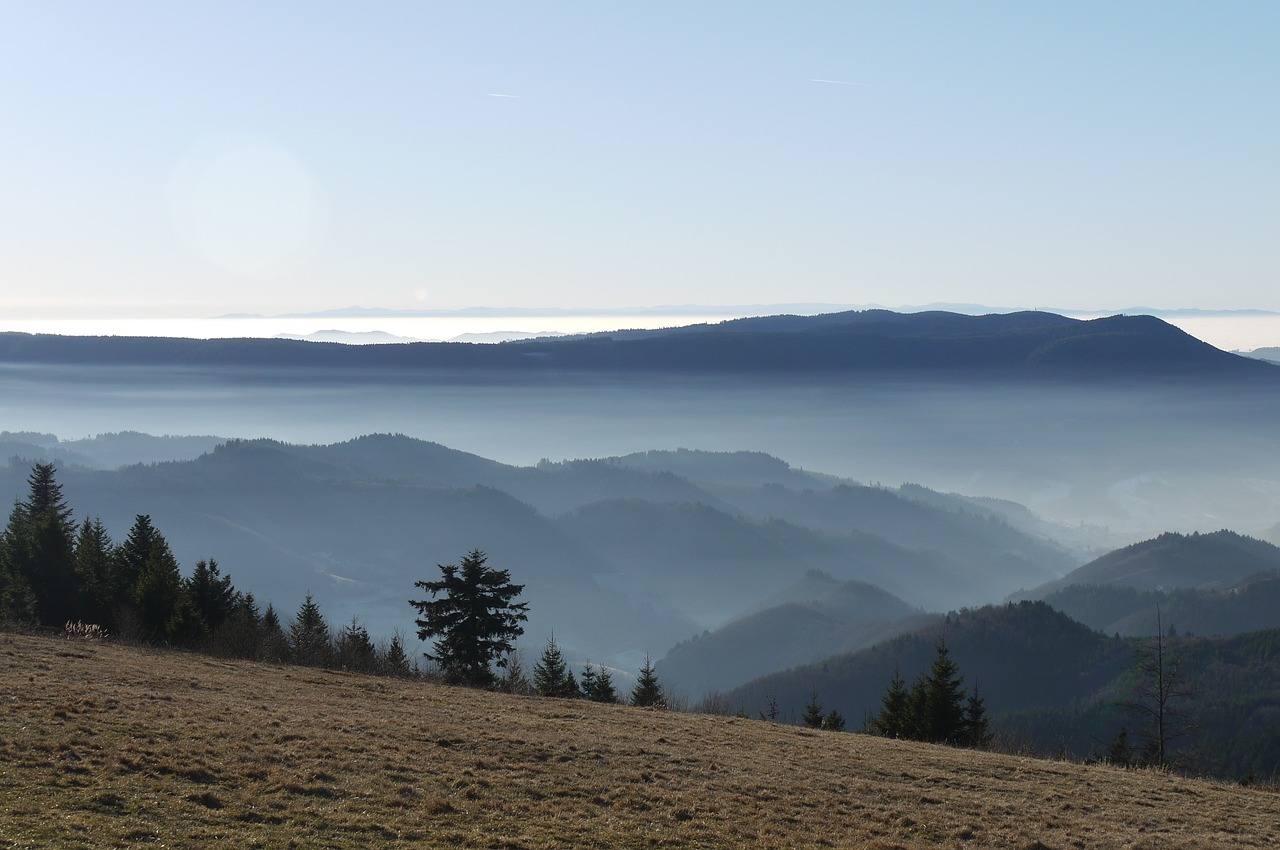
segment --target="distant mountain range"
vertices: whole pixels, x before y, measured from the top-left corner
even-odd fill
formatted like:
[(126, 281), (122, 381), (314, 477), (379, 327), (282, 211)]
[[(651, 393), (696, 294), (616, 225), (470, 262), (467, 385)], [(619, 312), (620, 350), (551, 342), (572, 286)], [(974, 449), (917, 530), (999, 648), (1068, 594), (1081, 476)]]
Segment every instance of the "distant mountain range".
[(662, 373), (868, 375), (1078, 376), (1094, 380), (1147, 375), (1275, 379), (1280, 373), (1272, 364), (1223, 352), (1152, 316), (1119, 316), (1083, 321), (1041, 311), (977, 316), (945, 312), (900, 313), (870, 310), (810, 316), (780, 315), (658, 330), (625, 331), (564, 338), (525, 340), (492, 345), (457, 343), (418, 343), (369, 346), (328, 345), (276, 339), (159, 339), (0, 334), (0, 363), (18, 363), (333, 369), (507, 371), (535, 373)]
[[(891, 491), (797, 470), (769, 456), (750, 453), (648, 452), (633, 456), (517, 467), (407, 437), (375, 435), (333, 445), (301, 446), (262, 440), (228, 442), (195, 459), (90, 471), (66, 462), (57, 474), (78, 519), (99, 515), (117, 539), (123, 538), (136, 514), (149, 513), (188, 570), (197, 559), (214, 557), (241, 587), (288, 610), (309, 590), (341, 620), (357, 614), (378, 634), (407, 626), (413, 582), (477, 546), (529, 588), (534, 643), (553, 630), (567, 651), (613, 663), (660, 654), (678, 640), (769, 605), (810, 570), (820, 570), (837, 581), (870, 583), (883, 617), (894, 594), (893, 610), (979, 603), (1052, 578), (1074, 565), (1065, 549), (1019, 530), (961, 498), (935, 493), (930, 505)], [(10, 463), (0, 468), (0, 500), (22, 497), (31, 459), (57, 457), (59, 448), (9, 442)], [(814, 524), (771, 516), (773, 508), (793, 510), (817, 500), (828, 505)], [(84, 457), (98, 445), (78, 444)], [(161, 452), (174, 447), (156, 437)], [(12, 435), (47, 441), (48, 435)], [(933, 525), (928, 536), (913, 530)]]

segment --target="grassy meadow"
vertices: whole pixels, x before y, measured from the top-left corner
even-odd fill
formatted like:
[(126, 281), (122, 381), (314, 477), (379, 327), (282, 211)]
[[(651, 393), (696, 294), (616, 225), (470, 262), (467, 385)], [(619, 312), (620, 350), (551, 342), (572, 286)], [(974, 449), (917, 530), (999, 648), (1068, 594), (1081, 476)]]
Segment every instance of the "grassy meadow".
[(1023, 758), (768, 724), (760, 721), (504, 695), (308, 668), (267, 665), (69, 639), (0, 634), (0, 848), (202, 847), (323, 848), (412, 847), (545, 848), (630, 847), (1069, 848), (1268, 848), (1280, 845), (1280, 793), (1157, 773)]

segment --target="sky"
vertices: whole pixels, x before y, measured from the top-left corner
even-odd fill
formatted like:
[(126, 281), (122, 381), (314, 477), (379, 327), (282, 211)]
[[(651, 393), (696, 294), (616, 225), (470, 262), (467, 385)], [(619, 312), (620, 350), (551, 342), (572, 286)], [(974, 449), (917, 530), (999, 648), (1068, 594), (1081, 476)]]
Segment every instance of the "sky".
[(1280, 309), (1280, 2), (1224, 2), (727, 2), (265, 2), (0, 0), (0, 311), (11, 317), (190, 316), (323, 310), (355, 304), (405, 310), (511, 306), (609, 309), (671, 304), (871, 303), (895, 306), (943, 302), (1091, 310), (1131, 308)]

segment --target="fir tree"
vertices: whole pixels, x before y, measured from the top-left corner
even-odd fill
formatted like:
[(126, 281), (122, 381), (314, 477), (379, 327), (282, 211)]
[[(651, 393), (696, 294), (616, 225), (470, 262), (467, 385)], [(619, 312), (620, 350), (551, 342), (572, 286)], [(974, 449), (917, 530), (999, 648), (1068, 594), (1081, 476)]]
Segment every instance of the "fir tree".
[(829, 731), (844, 731), (846, 724), (844, 717), (833, 708), (829, 713), (822, 718), (820, 728)]
[(632, 706), (649, 707), (665, 707), (665, 697), (653, 667), (650, 657), (646, 655), (645, 661), (640, 671), (631, 695), (631, 702)]
[(891, 738), (913, 738), (913, 721), (910, 715), (911, 703), (911, 695), (907, 688), (899, 670), (895, 668), (895, 673), (887, 690), (882, 699), (882, 708), (878, 716), (872, 721), (868, 730), (874, 734)]
[[(157, 642), (169, 640), (184, 629), (182, 620), (184, 612), (180, 606), (181, 577), (178, 564), (165, 539), (153, 525), (148, 515), (138, 515), (128, 536), (117, 552), (113, 583), (117, 597), (136, 619), (130, 624), (143, 639)], [(121, 624), (121, 631), (129, 631)]]
[(460, 565), (438, 565), (442, 578), (437, 581), (419, 581), (414, 585), (431, 593), (431, 599), (408, 601), (421, 615), (415, 620), (420, 640), (434, 639), (434, 654), (424, 653), (439, 664), (447, 680), (477, 687), (492, 687), (496, 681), (492, 666), (503, 667), (517, 637), (523, 633), (521, 623), (527, 620), (527, 603), (515, 601), (525, 586), (511, 583), (509, 572), (485, 566), (486, 556), (479, 550), (473, 550), (461, 560)]
[(992, 738), (985, 712), (985, 702), (980, 694), (976, 680), (965, 704), (963, 722), (963, 741), (966, 746), (981, 749), (989, 746)]
[(816, 689), (811, 692), (810, 699), (806, 705), (802, 720), (806, 727), (815, 729), (819, 729), (823, 728), (824, 715), (822, 707), (818, 700), (818, 695)]
[(291, 647), (278, 614), (274, 608), (273, 604), (269, 603), (262, 616), (261, 623), (261, 631), (260, 658), (266, 661), (279, 663), (291, 660)]
[(343, 669), (359, 672), (373, 672), (377, 664), (377, 653), (367, 630), (353, 617), (351, 622), (339, 633), (335, 649), (336, 663)]
[(211, 559), (198, 561), (191, 576), (183, 581), (183, 590), (190, 602), (198, 621), (198, 630), (202, 635), (214, 632), (231, 616), (236, 600), (236, 594), (229, 576), (222, 575), (216, 561)]
[(85, 621), (105, 626), (110, 625), (110, 613), (112, 605), (111, 582), (112, 569), (115, 547), (105, 526), (100, 518), (84, 519), (77, 536), (73, 556), (74, 567), (85, 601)]
[(74, 565), (74, 545), (75, 529), (52, 464), (35, 464), (28, 478), (29, 496), (16, 504), (4, 534), (4, 579), (8, 587), (0, 589), (0, 593), (14, 597), (6, 606), (17, 612), (24, 611), (40, 625), (61, 627), (67, 620), (83, 620), (86, 611)]
[(540, 696), (555, 697), (575, 697), (579, 695), (578, 685), (561, 652), (552, 635), (548, 640), (540, 659), (534, 666), (534, 689)]
[(394, 634), (382, 655), (381, 666), (382, 672), (387, 675), (399, 677), (408, 677), (411, 672), (410, 662), (402, 640), (399, 634)]
[(329, 627), (311, 593), (307, 593), (304, 601), (289, 628), (289, 644), (293, 663), (311, 666), (324, 666), (330, 663), (332, 655), (332, 644)]
[(581, 688), (585, 698), (594, 702), (615, 703), (619, 701), (619, 697), (613, 683), (611, 672), (605, 666), (595, 667), (589, 662), (583, 667)]
[(964, 710), (965, 694), (957, 665), (950, 659), (949, 652), (944, 640), (939, 640), (936, 657), (929, 671), (923, 679), (923, 714), (920, 718), (920, 737), (924, 740), (940, 743), (960, 743), (964, 736)]

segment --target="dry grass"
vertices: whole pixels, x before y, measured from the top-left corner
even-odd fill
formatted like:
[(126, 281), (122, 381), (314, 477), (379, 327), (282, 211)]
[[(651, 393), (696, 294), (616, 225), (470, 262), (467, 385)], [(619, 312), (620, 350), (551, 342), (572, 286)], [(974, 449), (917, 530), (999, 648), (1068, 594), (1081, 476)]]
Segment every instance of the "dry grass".
[(507, 696), (308, 669), (258, 665), (68, 640), (0, 634), (0, 847), (417, 847), (759, 847), (1266, 848), (1280, 845), (1280, 794), (1171, 776), (977, 753), (736, 719)]

